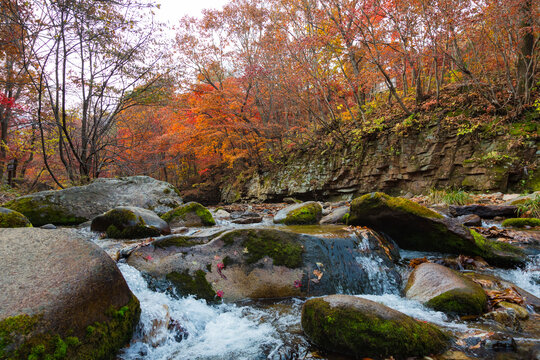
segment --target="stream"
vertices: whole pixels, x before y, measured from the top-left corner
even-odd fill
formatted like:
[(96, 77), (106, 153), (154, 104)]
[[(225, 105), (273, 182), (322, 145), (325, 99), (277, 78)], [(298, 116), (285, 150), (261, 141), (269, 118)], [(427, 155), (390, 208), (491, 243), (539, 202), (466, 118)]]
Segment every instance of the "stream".
[[(254, 359), (326, 359), (331, 360), (346, 359), (341, 356), (319, 352), (311, 346), (302, 333), (300, 314), (305, 299), (295, 298), (272, 300), (252, 300), (210, 305), (191, 296), (178, 296), (172, 291), (162, 291), (151, 288), (142, 273), (121, 259), (118, 266), (132, 291), (140, 301), (142, 311), (140, 320), (131, 344), (120, 352), (118, 359), (130, 360), (149, 359), (155, 360), (182, 359)], [(494, 358), (494, 352), (475, 350), (473, 344), (490, 333), (490, 328), (480, 321), (464, 321), (427, 308), (420, 303), (400, 296), (400, 285), (384, 271), (376, 261), (367, 257), (357, 257), (356, 261), (367, 271), (371, 290), (375, 289), (372, 294), (360, 293), (354, 295), (378, 302), (422, 321), (433, 323), (454, 334), (458, 339), (451, 350), (460, 351), (474, 358), (489, 359)], [(540, 298), (540, 255), (532, 256), (526, 268), (510, 270), (494, 269), (490, 273), (511, 282)], [(405, 284), (411, 270), (406, 264), (412, 258), (438, 258), (442, 254), (400, 250), (401, 260), (397, 268)], [(105, 239), (99, 240), (94, 233), (92, 240), (111, 254), (126, 246), (137, 242), (121, 243)], [(538, 337), (516, 336), (514, 338), (519, 345), (532, 346), (540, 344)], [(237, 225), (221, 220), (217, 226), (221, 229), (255, 227), (260, 227), (261, 223), (252, 225)], [(190, 229), (189, 236), (206, 230)], [(276, 226), (265, 220), (264, 226)], [(310, 232), (318, 230), (311, 227)], [(88, 234), (89, 230), (81, 230)]]

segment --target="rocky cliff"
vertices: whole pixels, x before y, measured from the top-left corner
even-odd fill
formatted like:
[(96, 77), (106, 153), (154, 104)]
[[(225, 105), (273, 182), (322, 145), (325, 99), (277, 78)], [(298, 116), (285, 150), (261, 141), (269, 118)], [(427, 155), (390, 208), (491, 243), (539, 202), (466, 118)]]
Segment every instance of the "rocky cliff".
[(303, 199), (334, 200), (349, 199), (367, 192), (382, 191), (392, 194), (408, 193), (424, 193), (433, 188), (455, 188), (483, 192), (531, 189), (538, 190), (540, 179), (540, 157), (538, 127), (524, 136), (511, 131), (512, 127), (493, 133), (484, 130), (466, 131), (459, 127), (434, 122), (418, 128), (405, 131), (388, 130), (366, 139), (346, 150), (334, 151), (311, 151), (291, 158), (264, 170), (243, 174), (241, 178), (230, 179), (221, 187), (221, 198), (225, 203), (244, 200), (275, 201), (291, 196)]

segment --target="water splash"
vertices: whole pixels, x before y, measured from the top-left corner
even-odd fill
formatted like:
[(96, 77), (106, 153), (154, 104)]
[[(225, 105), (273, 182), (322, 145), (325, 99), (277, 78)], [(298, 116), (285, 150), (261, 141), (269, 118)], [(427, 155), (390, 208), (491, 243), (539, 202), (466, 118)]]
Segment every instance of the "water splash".
[(508, 269), (504, 270), (498, 269), (493, 273), (494, 275), (511, 282), (534, 295), (540, 298), (540, 255), (538, 255), (529, 257), (530, 260), (523, 269)]

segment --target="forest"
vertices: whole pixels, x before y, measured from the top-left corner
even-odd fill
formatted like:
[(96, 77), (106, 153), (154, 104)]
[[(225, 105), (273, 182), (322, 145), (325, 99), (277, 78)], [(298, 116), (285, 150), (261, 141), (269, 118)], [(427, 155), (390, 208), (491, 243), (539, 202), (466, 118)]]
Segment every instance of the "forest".
[(298, 153), (314, 150), (334, 152), (355, 148), (384, 130), (399, 132), (434, 119), (450, 123), (463, 135), (482, 129), (505, 129), (526, 120), (534, 138), (540, 113), (538, 73), (539, 47), (539, 5), (533, 0), (439, 0), (435, 1), (369, 0), (232, 0), (219, 10), (205, 10), (200, 17), (184, 16), (172, 30), (152, 16), (159, 4), (135, 0), (97, 2), (80, 0), (40, 1), (1, 0), (1, 21), (0, 120), (1, 125), (0, 178), (28, 189), (59, 188), (86, 183), (95, 178), (146, 174), (183, 188), (217, 179), (225, 173), (270, 167)]

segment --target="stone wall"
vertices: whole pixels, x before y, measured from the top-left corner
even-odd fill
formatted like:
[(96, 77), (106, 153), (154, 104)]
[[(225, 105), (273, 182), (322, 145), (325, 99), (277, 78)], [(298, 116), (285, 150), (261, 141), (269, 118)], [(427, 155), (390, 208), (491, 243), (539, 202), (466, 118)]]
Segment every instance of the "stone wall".
[(483, 192), (519, 190), (538, 179), (540, 164), (539, 138), (518, 139), (509, 134), (503, 133), (489, 135), (478, 132), (459, 134), (456, 128), (448, 128), (440, 124), (431, 124), (421, 129), (406, 133), (384, 132), (346, 152), (336, 153), (317, 153), (305, 154), (290, 160), (283, 166), (245, 176), (239, 181), (230, 181), (221, 187), (221, 197), (223, 202), (246, 201), (278, 201), (288, 196), (304, 199), (330, 200), (347, 199), (372, 191), (382, 191), (392, 194), (425, 193), (434, 188), (455, 188)]

